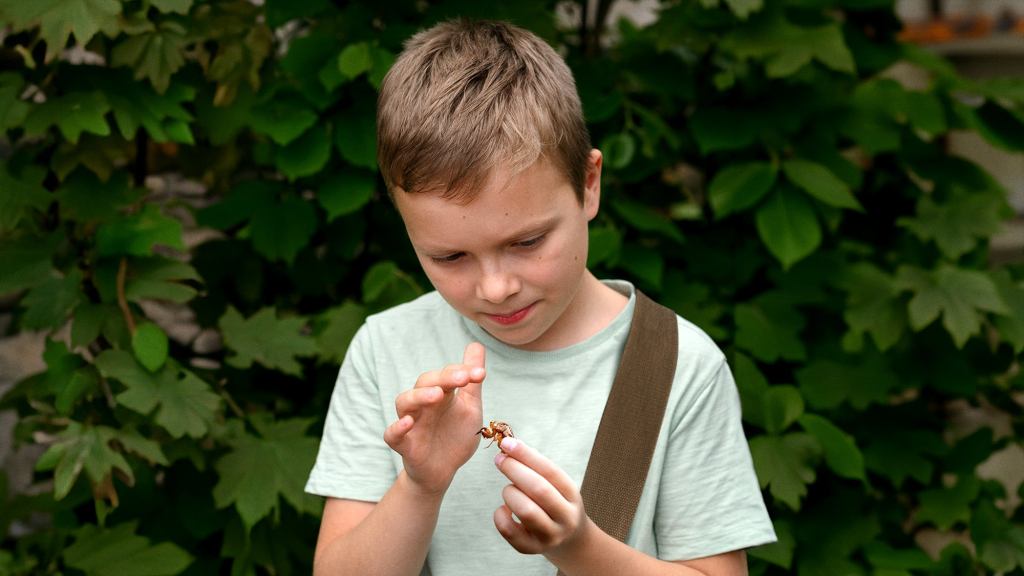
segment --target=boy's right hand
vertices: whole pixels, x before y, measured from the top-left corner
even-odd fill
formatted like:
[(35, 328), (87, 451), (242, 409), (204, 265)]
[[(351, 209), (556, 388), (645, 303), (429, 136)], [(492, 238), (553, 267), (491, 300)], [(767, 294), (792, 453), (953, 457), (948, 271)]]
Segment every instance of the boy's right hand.
[(412, 389), (402, 392), (396, 399), (396, 408), (399, 419), (385, 430), (384, 441), (402, 456), (406, 474), (417, 487), (429, 493), (443, 493), (450, 484), (456, 472), (473, 454), (479, 445), (479, 438), (476, 434), (482, 424), (481, 384), (485, 376), (485, 350), (481, 343), (467, 344), (462, 364), (449, 365), (442, 369), (422, 374)]

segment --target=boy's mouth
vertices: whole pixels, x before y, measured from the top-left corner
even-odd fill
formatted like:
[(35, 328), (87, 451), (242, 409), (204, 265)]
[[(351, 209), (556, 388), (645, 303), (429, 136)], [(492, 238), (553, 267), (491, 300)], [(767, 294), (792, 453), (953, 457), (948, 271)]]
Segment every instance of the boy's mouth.
[(517, 323), (525, 318), (535, 305), (535, 303), (506, 315), (504, 314), (487, 314), (488, 317), (495, 322), (502, 325), (511, 325)]

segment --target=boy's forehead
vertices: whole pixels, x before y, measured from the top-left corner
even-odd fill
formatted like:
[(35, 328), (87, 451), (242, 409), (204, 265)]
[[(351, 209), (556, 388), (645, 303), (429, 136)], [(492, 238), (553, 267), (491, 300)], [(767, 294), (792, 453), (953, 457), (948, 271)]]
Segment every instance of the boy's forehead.
[[(452, 187), (450, 181), (441, 181), (411, 193), (432, 195), (461, 206), (469, 205), (486, 192), (498, 195), (505, 195), (513, 191), (519, 183), (527, 186), (545, 183), (545, 187), (551, 187), (552, 181), (569, 184), (568, 176), (561, 174), (557, 165), (543, 156), (524, 167), (511, 162), (499, 162), (491, 168), (482, 170), (468, 178), (464, 178), (458, 186)], [(400, 189), (401, 195), (410, 193)]]

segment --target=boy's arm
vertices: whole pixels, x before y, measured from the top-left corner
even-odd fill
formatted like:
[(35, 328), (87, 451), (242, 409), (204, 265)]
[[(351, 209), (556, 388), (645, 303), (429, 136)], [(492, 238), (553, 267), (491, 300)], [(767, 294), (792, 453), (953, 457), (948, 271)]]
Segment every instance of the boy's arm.
[(403, 471), (378, 503), (329, 498), (325, 505), (314, 561), (314, 576), (352, 574), (378, 574), (382, 576), (415, 576), (421, 572), (436, 524), (443, 493), (428, 494), (418, 490)]
[(399, 394), (395, 401), (398, 418), (384, 432), (384, 442), (403, 457), (403, 469), (378, 504), (340, 499), (330, 499), (325, 507), (314, 563), (314, 574), (321, 575), (372, 573), (383, 576), (414, 576), (421, 570), (435, 528), (442, 499), (456, 472), (474, 453), (479, 444), (479, 437), (475, 434), (481, 423), (481, 387), (485, 374), (485, 350), (480, 343), (471, 343), (465, 349), (463, 362), (420, 375), (414, 387)]

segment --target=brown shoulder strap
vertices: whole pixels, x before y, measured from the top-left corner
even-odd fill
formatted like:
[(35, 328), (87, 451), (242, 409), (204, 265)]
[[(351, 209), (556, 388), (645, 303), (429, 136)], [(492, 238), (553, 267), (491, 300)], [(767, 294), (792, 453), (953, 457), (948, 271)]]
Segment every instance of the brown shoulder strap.
[(677, 364), (678, 340), (676, 313), (655, 302), (637, 290), (634, 314), (622, 357), (601, 419), (581, 489), (584, 506), (589, 517), (604, 531), (621, 541), (626, 539), (638, 505), (658, 438)]

